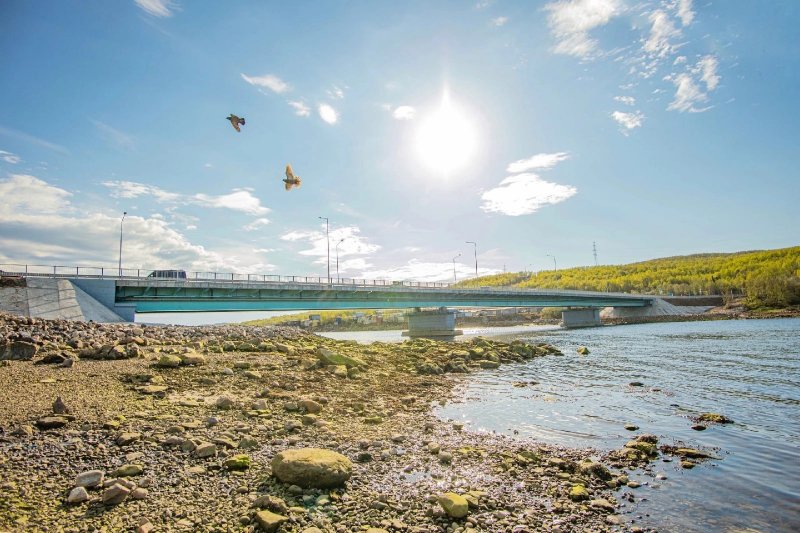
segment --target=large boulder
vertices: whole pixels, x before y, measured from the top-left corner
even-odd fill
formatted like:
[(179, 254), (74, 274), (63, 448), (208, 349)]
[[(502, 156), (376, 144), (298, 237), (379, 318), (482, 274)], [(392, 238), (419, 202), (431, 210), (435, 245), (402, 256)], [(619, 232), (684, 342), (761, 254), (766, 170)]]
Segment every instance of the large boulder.
[(38, 351), (38, 346), (32, 343), (21, 341), (8, 341), (0, 345), (0, 360), (31, 360)]
[(328, 488), (342, 485), (350, 478), (352, 471), (352, 463), (348, 458), (334, 451), (314, 448), (302, 448), (300, 449), (289, 449), (278, 453), (271, 462), (272, 472), (281, 481), (307, 488)]

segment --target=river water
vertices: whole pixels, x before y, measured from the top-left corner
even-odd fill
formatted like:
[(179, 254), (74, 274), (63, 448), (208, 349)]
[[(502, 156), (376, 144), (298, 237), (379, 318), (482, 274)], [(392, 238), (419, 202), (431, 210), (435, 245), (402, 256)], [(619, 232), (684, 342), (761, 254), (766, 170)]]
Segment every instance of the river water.
[[(800, 532), (800, 319), (765, 320), (662, 323), (569, 330), (549, 328), (491, 328), (465, 331), (468, 337), (480, 334), (507, 341), (549, 342), (565, 352), (563, 357), (550, 356), (471, 375), (469, 380), (456, 394), (453, 402), (438, 409), (439, 417), (463, 421), (473, 431), (492, 431), (561, 445), (592, 448), (603, 451), (620, 448), (635, 434), (646, 432), (658, 435), (660, 445), (681, 443), (713, 451), (720, 459), (707, 461), (691, 470), (682, 470), (677, 461), (653, 463), (650, 471), (631, 472), (629, 476), (643, 484), (641, 488), (619, 491), (633, 493), (634, 503), (624, 501), (623, 517), (626, 522), (667, 532)], [(380, 331), (325, 334), (330, 337), (362, 341), (400, 341), (399, 332)], [(692, 430), (692, 417), (704, 412), (719, 412), (734, 420), (733, 424), (711, 425), (703, 432)], [(580, 345), (588, 346), (590, 354), (582, 357), (575, 352)], [(641, 428), (633, 434), (623, 427), (630, 422)], [(529, 382), (526, 387), (514, 387), (514, 382)], [(638, 381), (644, 386), (629, 386)]]

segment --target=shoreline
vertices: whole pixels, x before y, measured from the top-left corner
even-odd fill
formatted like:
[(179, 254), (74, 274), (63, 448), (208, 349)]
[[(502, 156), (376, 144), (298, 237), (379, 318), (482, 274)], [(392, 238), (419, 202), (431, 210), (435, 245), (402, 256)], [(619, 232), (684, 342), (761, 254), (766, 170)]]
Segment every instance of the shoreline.
[[(464, 431), (461, 425), (437, 419), (430, 404), (447, 399), (470, 372), (557, 354), (553, 351), (479, 339), (457, 345), (424, 340), (396, 344), (339, 342), (290, 328), (227, 326), (180, 327), (71, 323), (0, 315), (0, 329), (6, 337), (43, 343), (33, 361), (13, 361), (0, 367), (0, 528), (81, 531), (89, 527), (135, 530), (141, 521), (163, 531), (254, 531), (260, 507), (266, 507), (289, 519), (278, 531), (338, 532), (370, 527), (394, 531), (522, 531), (558, 528), (562, 531), (620, 531), (615, 489), (626, 484), (625, 468), (648, 460), (636, 454), (613, 459), (615, 470), (595, 461), (595, 450), (565, 448), (502, 436)], [(281, 450), (309, 447), (334, 450), (352, 460), (352, 477), (341, 489), (299, 489), (271, 476), (270, 460)], [(114, 470), (130, 462), (142, 466), (142, 473), (130, 479), (143, 499), (128, 498), (117, 506), (100, 503), (102, 490), (90, 490), (88, 503), (66, 504), (78, 473), (99, 468), (110, 478)], [(454, 518), (439, 504), (436, 496), (447, 491), (463, 495), (470, 504), (466, 517)], [(58, 395), (71, 410), (61, 429), (35, 429), (45, 416), (52, 416), (52, 402)], [(319, 363), (323, 349), (364, 362), (350, 368)], [(247, 453), (252, 465), (241, 472), (226, 469), (225, 460), (242, 453)], [(195, 364), (164, 368), (155, 365), (168, 355)], [(206, 460), (196, 457), (200, 443), (213, 443), (216, 452)], [(56, 360), (70, 356), (72, 365), (35, 364), (47, 357)], [(300, 406), (314, 404), (314, 413)]]

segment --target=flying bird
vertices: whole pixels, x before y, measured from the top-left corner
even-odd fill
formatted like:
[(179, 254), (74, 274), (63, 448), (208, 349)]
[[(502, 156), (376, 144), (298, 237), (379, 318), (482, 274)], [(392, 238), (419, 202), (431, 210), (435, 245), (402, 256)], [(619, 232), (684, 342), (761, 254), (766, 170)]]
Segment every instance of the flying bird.
[(238, 132), (240, 132), (240, 125), (245, 125), (245, 119), (232, 114), (225, 118), (230, 121), (234, 129)]
[(282, 180), (285, 184), (285, 189), (288, 191), (295, 187), (300, 187), (301, 183), (301, 178), (294, 175), (291, 165), (287, 163), (285, 174), (286, 178)]

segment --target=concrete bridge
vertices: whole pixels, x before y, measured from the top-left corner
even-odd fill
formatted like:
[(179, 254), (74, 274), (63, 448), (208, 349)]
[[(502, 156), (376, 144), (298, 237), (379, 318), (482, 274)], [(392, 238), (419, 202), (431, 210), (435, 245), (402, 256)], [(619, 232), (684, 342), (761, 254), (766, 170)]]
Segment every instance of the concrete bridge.
[(133, 322), (136, 313), (169, 312), (371, 309), (407, 309), (438, 308), (440, 317), (429, 311), (419, 315), (419, 320), (413, 320), (414, 314), (410, 314), (410, 323), (417, 322), (417, 329), (438, 330), (452, 330), (449, 308), (493, 307), (576, 307), (581, 309), (564, 311), (564, 326), (599, 325), (599, 308), (608, 307), (645, 308), (652, 304), (654, 296), (582, 291), (499, 288), (492, 287), (462, 288), (443, 283), (405, 282), (374, 280), (337, 279), (207, 273), (191, 273), (184, 279), (162, 279), (149, 276), (152, 271), (107, 269), (91, 269), (84, 267), (49, 267), (8, 269), (9, 265), (0, 265), (4, 275), (18, 275), (30, 278), (54, 278), (68, 281), (125, 320)]

